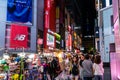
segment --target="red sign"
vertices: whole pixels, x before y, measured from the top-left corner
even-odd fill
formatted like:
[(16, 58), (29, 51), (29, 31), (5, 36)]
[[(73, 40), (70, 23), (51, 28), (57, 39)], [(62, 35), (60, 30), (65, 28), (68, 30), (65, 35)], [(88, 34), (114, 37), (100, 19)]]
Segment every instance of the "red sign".
[(68, 36), (68, 46), (71, 51), (72, 49), (72, 37), (70, 33)]
[(66, 48), (71, 51), (72, 49), (72, 38), (71, 34), (67, 34), (69, 35), (66, 37), (68, 37), (66, 41)]
[(66, 41), (66, 47), (68, 47), (69, 46), (68, 41), (67, 39)]
[(24, 26), (16, 25), (12, 24), (14, 25), (11, 25), (11, 29), (10, 42), (10, 48), (23, 48), (21, 47), (27, 48), (28, 46), (28, 27)]

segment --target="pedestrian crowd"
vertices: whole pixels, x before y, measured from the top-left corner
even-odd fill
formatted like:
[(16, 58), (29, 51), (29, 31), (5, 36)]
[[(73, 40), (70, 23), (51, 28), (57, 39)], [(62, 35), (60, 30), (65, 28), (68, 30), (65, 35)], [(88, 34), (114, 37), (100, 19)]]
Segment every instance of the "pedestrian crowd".
[(63, 72), (60, 77), (56, 79), (61, 80), (103, 80), (104, 69), (103, 66), (103, 62), (102, 62), (100, 54), (93, 55), (87, 54), (79, 54), (81, 55), (76, 54), (71, 56), (68, 55), (64, 61), (65, 66)]
[[(1, 62), (0, 73), (5, 73), (6, 73), (6, 77), (4, 77), (4, 80), (103, 80), (103, 72), (104, 74), (103, 62), (102, 62), (100, 54), (93, 55), (87, 54), (83, 54), (69, 53), (61, 57), (63, 58), (61, 62), (59, 58), (59, 57), (54, 56), (50, 57), (45, 57), (47, 56), (38, 57), (40, 56), (34, 58), (30, 60), (26, 55), (25, 58), (18, 57), (12, 56), (7, 60), (3, 62), (3, 61)], [(4, 74), (0, 74), (2, 75)]]

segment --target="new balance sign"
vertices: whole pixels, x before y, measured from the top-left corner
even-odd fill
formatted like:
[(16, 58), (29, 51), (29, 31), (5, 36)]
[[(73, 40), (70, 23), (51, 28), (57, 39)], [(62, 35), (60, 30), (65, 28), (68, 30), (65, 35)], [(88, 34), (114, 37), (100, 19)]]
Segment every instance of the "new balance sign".
[(10, 48), (22, 47), (26, 48), (30, 47), (28, 45), (28, 27), (27, 26), (13, 25), (15, 24), (11, 25), (11, 29), (10, 40)]
[(15, 36), (17, 37), (13, 38), (15, 39), (13, 40), (24, 41), (26, 37), (26, 35), (20, 34), (22, 35), (19, 34)]

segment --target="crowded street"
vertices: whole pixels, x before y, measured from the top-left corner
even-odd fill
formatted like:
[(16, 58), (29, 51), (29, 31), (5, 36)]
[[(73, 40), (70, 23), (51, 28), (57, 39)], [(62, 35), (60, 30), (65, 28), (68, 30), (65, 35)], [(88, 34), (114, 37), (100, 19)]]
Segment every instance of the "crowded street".
[(0, 73), (1, 71), (0, 78), (2, 80), (2, 79), (5, 80), (83, 80), (83, 78), (87, 76), (89, 78), (91, 78), (91, 80), (95, 78), (93, 75), (97, 75), (94, 72), (96, 67), (94, 67), (96, 63), (96, 61), (100, 60), (101, 68), (103, 71), (101, 71), (102, 79), (104, 75), (103, 74), (104, 72), (103, 64), (101, 60), (100, 55), (99, 53), (96, 53), (96, 55), (91, 55), (80, 53), (63, 53), (62, 51), (58, 51), (56, 52), (49, 53), (37, 54), (22, 53), (16, 54), (10, 54), (12, 55), (7, 54), (7, 53), (3, 55), (3, 56), (0, 60)]
[(0, 80), (120, 80), (120, 0), (0, 0)]

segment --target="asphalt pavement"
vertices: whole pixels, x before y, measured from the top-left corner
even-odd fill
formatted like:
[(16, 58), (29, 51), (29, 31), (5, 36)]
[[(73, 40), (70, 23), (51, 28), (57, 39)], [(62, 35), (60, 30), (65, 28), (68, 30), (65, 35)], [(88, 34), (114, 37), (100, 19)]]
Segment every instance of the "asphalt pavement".
[(104, 80), (111, 80), (111, 76), (110, 67), (104, 67)]

